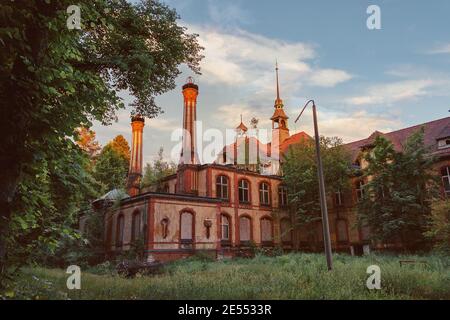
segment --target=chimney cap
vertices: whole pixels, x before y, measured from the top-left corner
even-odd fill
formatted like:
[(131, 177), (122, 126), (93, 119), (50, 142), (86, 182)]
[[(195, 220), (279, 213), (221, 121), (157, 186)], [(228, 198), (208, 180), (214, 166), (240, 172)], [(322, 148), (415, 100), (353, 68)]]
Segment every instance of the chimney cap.
[(138, 121), (142, 122), (146, 121), (144, 119), (144, 117), (143, 117), (139, 114), (134, 114), (136, 115), (131, 115), (131, 121), (133, 122)]
[(196, 85), (194, 80), (192, 76), (190, 76), (186, 79), (186, 83), (182, 86), (183, 90), (188, 88), (192, 88), (196, 90), (198, 90), (198, 85)]

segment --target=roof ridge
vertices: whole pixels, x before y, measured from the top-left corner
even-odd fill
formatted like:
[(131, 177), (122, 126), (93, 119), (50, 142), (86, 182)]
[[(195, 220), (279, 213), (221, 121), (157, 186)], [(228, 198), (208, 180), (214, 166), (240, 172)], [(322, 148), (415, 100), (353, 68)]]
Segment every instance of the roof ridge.
[[(386, 133), (380, 132), (384, 135), (387, 135), (403, 131), (412, 129), (413, 128), (431, 124), (432, 123), (445, 120), (446, 119), (450, 119), (450, 117), (443, 117), (445, 118), (441, 118), (426, 122), (419, 124), (414, 125), (404, 128), (387, 132)], [(362, 142), (369, 139), (372, 134), (378, 130), (373, 131), (368, 137), (358, 140), (353, 141), (345, 144), (346, 145)]]

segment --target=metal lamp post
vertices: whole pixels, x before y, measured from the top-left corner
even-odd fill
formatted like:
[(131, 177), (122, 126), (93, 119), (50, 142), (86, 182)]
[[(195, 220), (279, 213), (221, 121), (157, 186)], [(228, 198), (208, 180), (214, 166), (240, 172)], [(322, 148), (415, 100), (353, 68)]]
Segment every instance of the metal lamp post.
[(330, 235), (328, 217), (328, 213), (326, 201), (325, 185), (324, 181), (322, 160), (320, 152), (320, 139), (318, 129), (316, 108), (314, 100), (309, 100), (305, 105), (297, 118), (294, 123), (296, 123), (302, 115), (307, 106), (312, 102), (313, 118), (314, 123), (315, 139), (316, 151), (317, 157), (318, 175), (320, 194), (320, 202), (322, 218), (323, 233), (325, 253), (326, 257), (328, 270), (332, 270), (332, 255)]

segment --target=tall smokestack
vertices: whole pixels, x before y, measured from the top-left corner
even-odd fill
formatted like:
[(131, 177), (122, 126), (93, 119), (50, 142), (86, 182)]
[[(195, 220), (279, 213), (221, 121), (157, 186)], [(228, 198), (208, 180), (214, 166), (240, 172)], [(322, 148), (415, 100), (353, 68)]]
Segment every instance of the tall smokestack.
[(184, 103), (183, 124), (183, 137), (180, 164), (198, 164), (198, 157), (196, 149), (196, 134), (195, 130), (196, 114), (196, 110), (198, 91), (198, 87), (193, 81), (192, 77), (188, 77), (187, 82), (182, 88), (183, 90)]
[(127, 190), (129, 195), (132, 196), (138, 195), (140, 190), (140, 184), (142, 176), (143, 158), (143, 139), (144, 118), (139, 115), (136, 115), (131, 117), (132, 135), (132, 140), (131, 155), (130, 164), (127, 183)]

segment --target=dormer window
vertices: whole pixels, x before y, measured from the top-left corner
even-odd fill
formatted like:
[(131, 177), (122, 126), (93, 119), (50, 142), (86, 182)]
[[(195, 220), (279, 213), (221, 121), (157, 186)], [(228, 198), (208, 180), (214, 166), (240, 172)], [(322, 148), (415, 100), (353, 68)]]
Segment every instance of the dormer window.
[(450, 137), (447, 138), (438, 140), (438, 149), (441, 149), (450, 148)]

